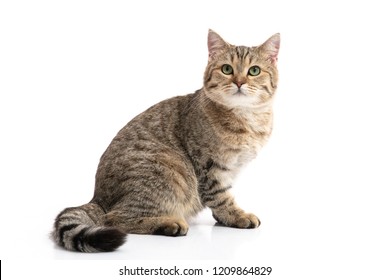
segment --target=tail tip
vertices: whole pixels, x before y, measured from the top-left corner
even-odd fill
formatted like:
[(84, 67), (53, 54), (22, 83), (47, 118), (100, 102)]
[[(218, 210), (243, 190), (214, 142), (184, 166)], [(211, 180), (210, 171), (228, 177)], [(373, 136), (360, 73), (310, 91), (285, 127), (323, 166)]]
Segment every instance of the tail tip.
[(115, 251), (115, 250), (126, 242), (126, 233), (116, 228), (104, 228), (99, 230), (96, 234), (89, 236), (89, 238), (88, 243), (93, 247), (99, 251), (102, 252), (110, 252)]

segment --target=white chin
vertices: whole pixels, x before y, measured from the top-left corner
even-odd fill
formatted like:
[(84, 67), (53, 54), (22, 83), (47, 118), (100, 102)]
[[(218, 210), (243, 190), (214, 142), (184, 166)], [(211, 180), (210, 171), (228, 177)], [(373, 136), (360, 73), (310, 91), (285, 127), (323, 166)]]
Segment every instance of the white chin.
[(236, 93), (225, 97), (224, 99), (228, 106), (233, 108), (238, 107), (249, 107), (247, 108), (255, 107), (258, 102), (257, 98), (253, 96), (248, 96), (247, 94), (241, 93)]

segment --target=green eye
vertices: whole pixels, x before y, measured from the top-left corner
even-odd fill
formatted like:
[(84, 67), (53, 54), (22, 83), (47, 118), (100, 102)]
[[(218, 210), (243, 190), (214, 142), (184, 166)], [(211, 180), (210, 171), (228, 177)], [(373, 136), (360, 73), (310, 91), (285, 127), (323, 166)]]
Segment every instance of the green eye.
[(221, 69), (221, 70), (224, 74), (229, 75), (233, 74), (233, 69), (231, 65), (225, 64), (224, 64)]
[(260, 74), (261, 70), (259, 66), (251, 66), (253, 67), (249, 68), (248, 74), (252, 76), (256, 76)]

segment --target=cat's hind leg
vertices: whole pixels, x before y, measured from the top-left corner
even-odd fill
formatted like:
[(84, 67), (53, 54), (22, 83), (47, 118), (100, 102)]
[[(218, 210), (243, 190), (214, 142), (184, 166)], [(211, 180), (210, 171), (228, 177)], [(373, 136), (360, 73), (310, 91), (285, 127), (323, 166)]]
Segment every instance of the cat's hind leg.
[(112, 211), (107, 213), (105, 217), (105, 226), (115, 227), (127, 233), (140, 234), (150, 234), (172, 236), (183, 236), (187, 234), (189, 228), (187, 222), (182, 218), (169, 216), (153, 217), (128, 217), (127, 213), (120, 211)]

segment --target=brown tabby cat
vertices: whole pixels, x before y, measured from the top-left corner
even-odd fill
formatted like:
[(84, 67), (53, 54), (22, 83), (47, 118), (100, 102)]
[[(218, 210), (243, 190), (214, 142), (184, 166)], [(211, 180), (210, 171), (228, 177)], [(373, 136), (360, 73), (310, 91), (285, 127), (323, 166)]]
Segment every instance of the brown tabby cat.
[(234, 178), (243, 165), (255, 157), (257, 152), (266, 142), (272, 130), (272, 103), (278, 80), (278, 74), (276, 65), (280, 41), (279, 33), (274, 35), (261, 45), (256, 47), (235, 46), (226, 42), (216, 33), (210, 30), (208, 36), (209, 61), (204, 76), (204, 87), (192, 94), (175, 97), (158, 103), (133, 119), (118, 133), (102, 156), (97, 170), (95, 192), (91, 202), (78, 207), (64, 209), (57, 217), (52, 235), (55, 242), (66, 249), (87, 252), (112, 251), (124, 243), (127, 233), (146, 234), (158, 234), (170, 236), (182, 236), (187, 234), (188, 226), (186, 219), (196, 214), (206, 206), (210, 208), (216, 221), (229, 227), (246, 228), (257, 228), (261, 223), (254, 214), (246, 213), (238, 207), (229, 191)]

